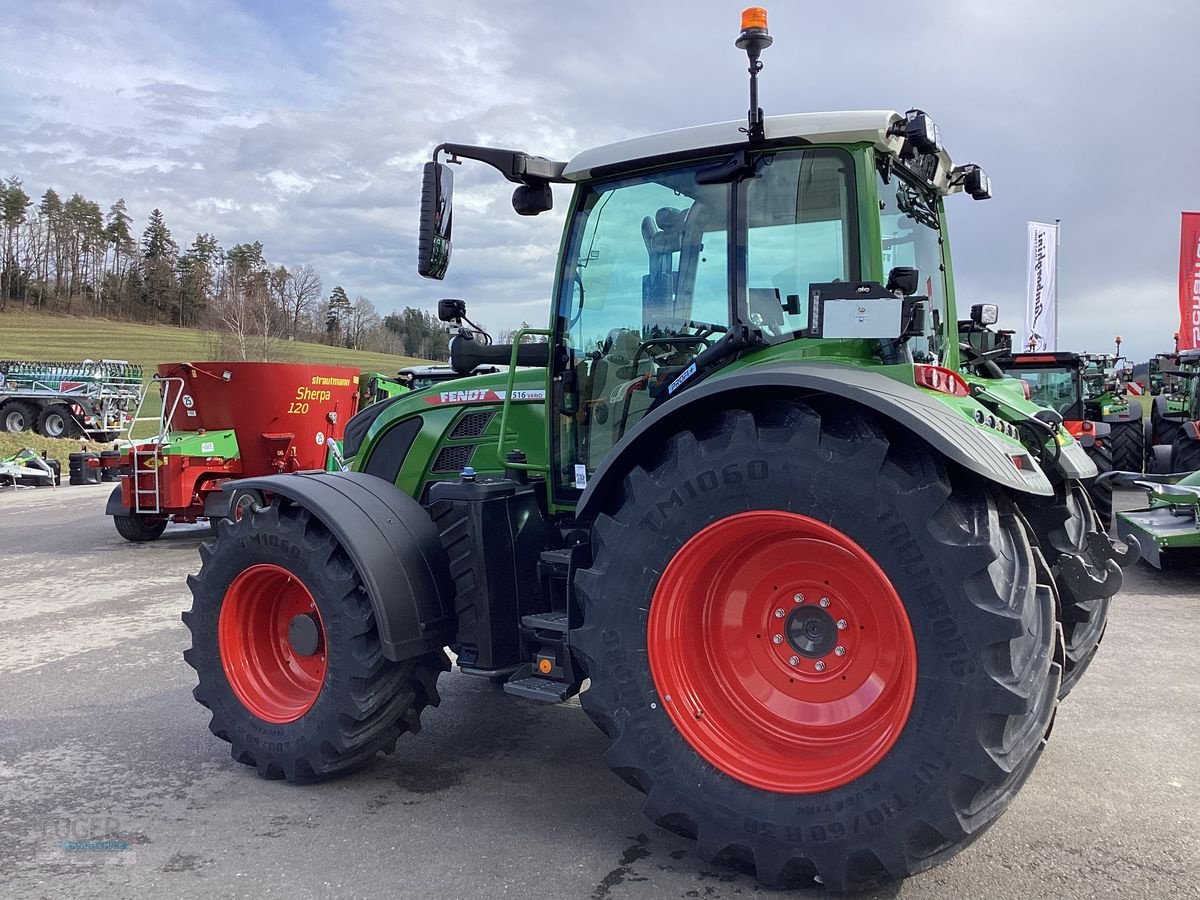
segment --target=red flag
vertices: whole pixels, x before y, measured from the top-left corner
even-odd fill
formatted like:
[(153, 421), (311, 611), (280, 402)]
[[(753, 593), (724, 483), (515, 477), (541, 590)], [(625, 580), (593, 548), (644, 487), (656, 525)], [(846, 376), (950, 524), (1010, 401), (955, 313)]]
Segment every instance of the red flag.
[(1182, 212), (1182, 221), (1179, 275), (1179, 301), (1181, 320), (1179, 332), (1179, 350), (1200, 349), (1200, 212)]

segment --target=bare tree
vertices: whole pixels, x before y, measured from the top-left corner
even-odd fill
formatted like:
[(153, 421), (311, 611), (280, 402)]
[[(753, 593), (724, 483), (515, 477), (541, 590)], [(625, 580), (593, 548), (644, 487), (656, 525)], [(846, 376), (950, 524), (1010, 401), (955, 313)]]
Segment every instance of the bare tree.
[(358, 350), (363, 348), (365, 341), (369, 334), (379, 326), (381, 320), (372, 302), (364, 296), (359, 295), (355, 300), (350, 310), (347, 328), (347, 340), (348, 348)]
[(321, 277), (310, 264), (303, 264), (296, 267), (289, 272), (286, 288), (284, 309), (289, 321), (288, 335), (293, 340), (297, 338), (301, 322), (310, 312), (321, 297), (322, 289)]

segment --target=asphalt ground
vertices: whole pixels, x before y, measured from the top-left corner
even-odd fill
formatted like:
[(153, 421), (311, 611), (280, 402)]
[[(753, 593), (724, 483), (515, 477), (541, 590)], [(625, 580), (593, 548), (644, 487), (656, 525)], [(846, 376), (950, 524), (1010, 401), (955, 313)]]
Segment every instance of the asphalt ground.
[[(0, 492), (0, 897), (241, 897), (562, 898), (817, 897), (816, 890), (786, 894), (758, 889), (752, 878), (698, 861), (689, 842), (657, 828), (640, 815), (642, 796), (609, 773), (602, 759), (606, 741), (575, 705), (543, 706), (506, 695), (459, 673), (441, 679), (442, 706), (426, 713), (424, 729), (363, 771), (332, 783), (302, 787), (261, 780), (207, 730), (208, 713), (192, 700), (193, 672), (181, 659), (189, 637), (178, 616), (191, 602), (183, 578), (196, 570), (205, 527), (172, 526), (158, 542), (134, 546), (121, 539), (102, 512), (109, 485)], [(1042, 762), (1005, 815), (978, 842), (946, 865), (872, 896), (920, 898), (1200, 898), (1200, 569), (1159, 572), (1139, 563), (1113, 605), (1106, 640), (1090, 672), (1062, 706)], [(1127, 493), (1117, 504), (1131, 506), (1139, 496)]]

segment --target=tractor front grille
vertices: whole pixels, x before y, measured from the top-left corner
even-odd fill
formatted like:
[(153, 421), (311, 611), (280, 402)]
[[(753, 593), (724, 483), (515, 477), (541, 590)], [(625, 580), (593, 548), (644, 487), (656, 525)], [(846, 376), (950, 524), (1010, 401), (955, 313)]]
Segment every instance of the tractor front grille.
[(449, 435), (449, 439), (468, 439), (483, 436), (495, 414), (489, 411), (466, 412), (457, 422)]
[(458, 472), (469, 465), (476, 449), (476, 445), (444, 446), (437, 455), (432, 466), (432, 472)]

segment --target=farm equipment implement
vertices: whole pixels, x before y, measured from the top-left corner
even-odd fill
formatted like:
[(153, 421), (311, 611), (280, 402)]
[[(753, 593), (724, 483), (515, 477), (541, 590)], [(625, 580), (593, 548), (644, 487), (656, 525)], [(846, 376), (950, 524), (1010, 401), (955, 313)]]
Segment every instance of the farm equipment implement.
[(905, 877), (947, 860), (992, 824), (1032, 773), (1059, 704), (1094, 660), (1129, 553), (1107, 539), (1083, 487), (1098, 471), (1057, 412), (1037, 404), (982, 351), (959, 340), (943, 201), (956, 192), (987, 199), (991, 185), (978, 165), (955, 165), (925, 112), (844, 112), (764, 117), (756, 96), (762, 51), (771, 43), (762, 9), (748, 9), (737, 44), (750, 58), (751, 99), (748, 119), (668, 132), (585, 151), (564, 163), (501, 148), (440, 144), (425, 167), (417, 271), (441, 279), (450, 263), (454, 162), (479, 160), (514, 184), (514, 211), (529, 216), (551, 209), (553, 184), (573, 186), (548, 328), (519, 331), (511, 345), (488, 344), (456, 298), (439, 302), (439, 317), (457, 326), (449, 363), (462, 376), (490, 364), (502, 371), (445, 382), (365, 408), (345, 428), (350, 471), (256, 477), (229, 486), (264, 498), (237, 521), (223, 518), (191, 585), (188, 662), (198, 673), (194, 697), (211, 712), (210, 730), (262, 776), (305, 783), (355, 770), (418, 728), (453, 649), (460, 672), (502, 683), (506, 694), (553, 704), (579, 693), (583, 708), (613, 742), (606, 759), (623, 779), (647, 794), (645, 813), (659, 825), (695, 839), (702, 858), (744, 863), (767, 885), (816, 885), (842, 892)]
[(359, 370), (341, 367), (268, 363), (197, 362), (161, 364), (150, 390), (159, 390), (163, 405), (156, 437), (135, 443), (122, 454), (101, 462), (103, 466), (123, 473), (105, 508), (121, 535), (131, 541), (155, 540), (170, 522), (194, 522), (203, 517), (213, 521), (228, 515), (236, 518), (263, 497), (254, 490), (223, 491), (229, 481), (260, 475), (328, 468), (347, 421), (357, 409)]
[(30, 486), (34, 487), (57, 486), (60, 481), (60, 469), (58, 461), (46, 458), (30, 448), (24, 448), (14, 454), (0, 459), (0, 486)]
[(47, 438), (87, 438), (101, 442), (114, 441), (130, 421), (130, 414), (139, 401), (142, 389), (142, 370), (140, 366), (117, 360), (57, 362), (0, 360), (0, 430), (18, 432), (32, 429)]

